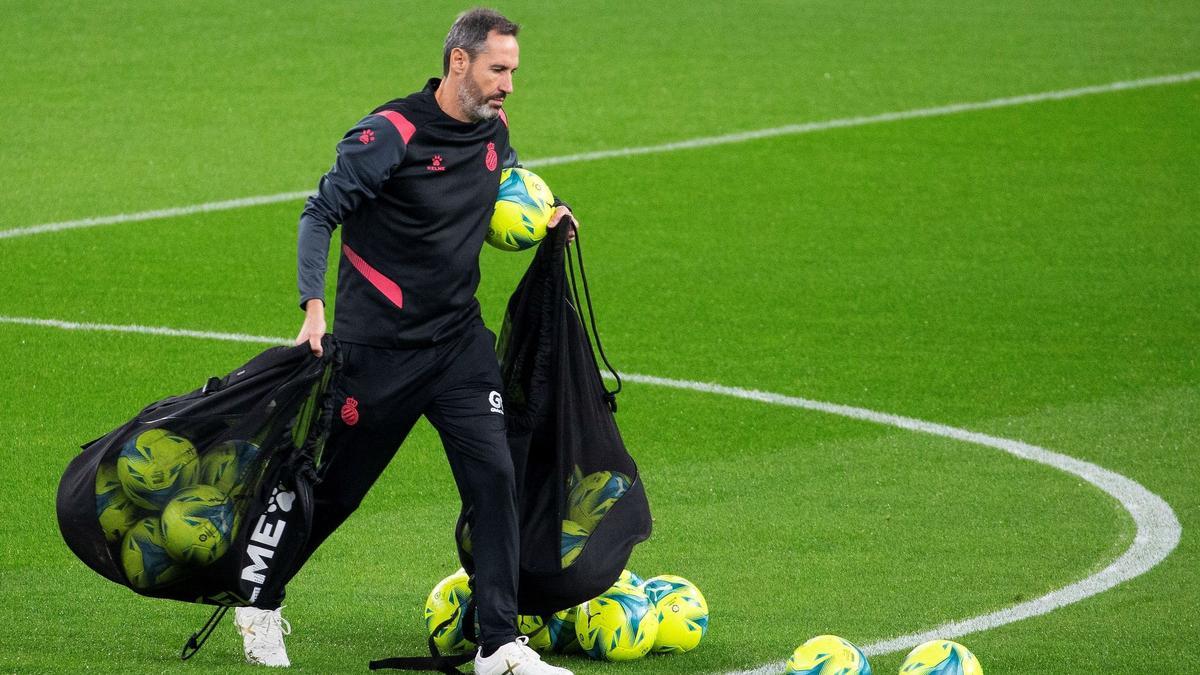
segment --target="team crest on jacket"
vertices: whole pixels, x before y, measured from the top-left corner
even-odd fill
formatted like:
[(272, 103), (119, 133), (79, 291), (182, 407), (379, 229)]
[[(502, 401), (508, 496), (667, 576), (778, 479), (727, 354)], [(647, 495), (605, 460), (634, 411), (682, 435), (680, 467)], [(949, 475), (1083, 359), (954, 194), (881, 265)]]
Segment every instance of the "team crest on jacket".
[(494, 143), (488, 143), (487, 148), (487, 153), (485, 159), (485, 165), (489, 171), (493, 171), (496, 169), (498, 162), (498, 156), (496, 152)]
[(359, 411), (357, 410), (358, 402), (354, 397), (347, 397), (341, 409), (340, 414), (342, 421), (349, 426), (355, 426), (359, 420)]

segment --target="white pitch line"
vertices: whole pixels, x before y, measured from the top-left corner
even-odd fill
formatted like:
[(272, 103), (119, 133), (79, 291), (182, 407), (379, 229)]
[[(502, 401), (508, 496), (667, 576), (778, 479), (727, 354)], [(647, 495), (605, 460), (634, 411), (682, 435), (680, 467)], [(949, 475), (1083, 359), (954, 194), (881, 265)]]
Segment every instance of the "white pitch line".
[(95, 323), (86, 323), (24, 317), (0, 316), (0, 323), (18, 324), (62, 329), (67, 330), (113, 332), (179, 337), (184, 337), (239, 342), (259, 343), (276, 345), (289, 344), (287, 339), (232, 333), (226, 333), (134, 325), (122, 325)]
[[(859, 116), (783, 126), (658, 144), (605, 150), (528, 160), (522, 164), (530, 168), (670, 152), (739, 143), (773, 137), (804, 134), (913, 119), (944, 116), (974, 111), (1001, 108), (1144, 88), (1185, 83), (1200, 79), (1200, 70), (1181, 73), (1083, 87), (998, 98), (975, 102), (966, 102), (865, 116)], [(299, 191), (234, 199), (133, 213), (96, 217), (0, 230), (0, 239), (99, 226), (228, 210), (302, 199), (311, 195), (312, 191)]]
[[(627, 373), (621, 376), (627, 381), (725, 396), (825, 413), (952, 439), (1000, 450), (1019, 458), (1045, 465), (1081, 478), (1117, 500), (1135, 522), (1136, 534), (1129, 548), (1104, 569), (1081, 580), (1032, 600), (978, 616), (949, 622), (933, 628), (866, 644), (862, 650), (869, 656), (891, 653), (937, 638), (950, 639), (1042, 615), (1101, 593), (1150, 570), (1169, 555), (1180, 542), (1182, 527), (1170, 505), (1163, 499), (1129, 478), (1094, 464), (1029, 444), (926, 421), (855, 407), (723, 385)], [(132, 325), (126, 326), (0, 316), (0, 323), (12, 323), (73, 330), (110, 331), (287, 345), (289, 340), (282, 338)], [(774, 675), (786, 669), (783, 661), (753, 669), (729, 672), (725, 675)]]

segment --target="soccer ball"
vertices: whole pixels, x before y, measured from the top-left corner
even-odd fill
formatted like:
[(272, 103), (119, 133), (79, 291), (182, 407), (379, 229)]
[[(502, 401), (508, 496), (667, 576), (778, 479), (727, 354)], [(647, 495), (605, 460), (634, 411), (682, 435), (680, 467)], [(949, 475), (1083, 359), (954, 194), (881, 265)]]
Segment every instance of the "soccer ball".
[(426, 601), (424, 615), (426, 627), (440, 653), (446, 655), (462, 653), (474, 648), (472, 642), (466, 638), (463, 628), (463, 616), (471, 596), (468, 575), (461, 568), (458, 572), (443, 579), (433, 588)]
[(114, 544), (122, 541), (125, 535), (142, 516), (137, 505), (132, 502), (122, 487), (117, 475), (116, 467), (110, 463), (99, 467), (96, 478), (96, 500), (98, 521), (107, 541)]
[(582, 551), (591, 532), (578, 523), (568, 520), (562, 522), (562, 532), (560, 548), (561, 556), (561, 563), (563, 568), (570, 566), (578, 557)]
[(185, 571), (184, 567), (175, 562), (167, 552), (161, 530), (161, 523), (159, 517), (148, 517), (140, 520), (126, 533), (121, 550), (121, 562), (130, 585), (139, 590), (145, 590), (165, 585), (182, 577)]
[(707, 602), (697, 587), (684, 578), (670, 575), (660, 575), (647, 580), (642, 587), (657, 615), (659, 627), (652, 651), (659, 653), (683, 653), (695, 648), (706, 633), (709, 614)]
[(900, 667), (900, 675), (982, 675), (983, 671), (977, 659), (964, 645), (948, 640), (934, 640), (919, 645), (910, 652)]
[(549, 650), (552, 646), (551, 636), (546, 624), (540, 616), (530, 615), (519, 615), (517, 623), (518, 634), (528, 637), (527, 647), (540, 652)]
[(646, 655), (653, 646), (658, 628), (658, 619), (648, 598), (639, 588), (618, 582), (599, 597), (581, 604), (577, 611), (575, 628), (579, 645), (591, 658), (613, 661), (633, 660)]
[(132, 501), (143, 508), (155, 510), (161, 509), (178, 489), (192, 483), (198, 467), (197, 451), (190, 441), (165, 429), (156, 428), (144, 431), (123, 446), (117, 458), (117, 469), (119, 480)]
[(548, 223), (554, 212), (554, 196), (541, 178), (524, 168), (512, 168), (501, 171), (499, 192), (486, 240), (491, 245), (505, 251), (525, 250), (535, 245), (545, 237)]
[(577, 612), (577, 606), (568, 609), (557, 612), (552, 615), (547, 623), (547, 632), (549, 636), (552, 650), (560, 653), (579, 649), (575, 628)]
[(865, 656), (859, 648), (843, 638), (832, 635), (820, 635), (809, 640), (797, 648), (787, 663), (787, 675), (872, 675), (872, 670)]
[(628, 569), (624, 569), (621, 573), (618, 579), (618, 582), (626, 583), (634, 586), (641, 587), (645, 583), (643, 579)]
[(568, 517), (586, 529), (593, 530), (603, 517), (630, 487), (630, 479), (620, 472), (600, 471), (586, 475), (568, 494)]
[(224, 492), (210, 485), (197, 485), (179, 491), (167, 504), (161, 516), (162, 530), (167, 552), (177, 560), (195, 565), (207, 565), (219, 559), (228, 548), (233, 537), (235, 511), (233, 502)]
[(239, 500), (246, 495), (248, 472), (260, 449), (250, 442), (239, 440), (230, 440), (222, 443), (209, 450), (200, 457), (198, 482), (215, 487), (225, 493), (233, 500)]

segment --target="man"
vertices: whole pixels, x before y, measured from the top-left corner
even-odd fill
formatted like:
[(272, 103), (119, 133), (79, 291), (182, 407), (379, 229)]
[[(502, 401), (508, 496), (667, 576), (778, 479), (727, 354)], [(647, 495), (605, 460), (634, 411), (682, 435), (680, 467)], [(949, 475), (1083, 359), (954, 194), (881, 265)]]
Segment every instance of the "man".
[[(298, 283), (306, 318), (295, 343), (307, 342), (318, 355), (325, 330), (324, 275), (331, 233), (338, 223), (343, 224), (334, 331), (342, 347), (343, 368), (332, 389), (337, 411), (315, 495), (314, 525), (304, 559), (353, 512), (422, 414), (439, 431), (462, 501), (473, 508), (472, 532), (480, 648), (475, 658), (476, 674), (569, 675), (569, 671), (545, 664), (516, 634), (519, 535), (514, 471), (506, 440), (500, 377), (493, 335), (483, 324), (475, 294), (480, 279), (479, 258), (498, 190), (500, 170), (516, 165), (503, 107), (518, 66), (517, 26), (493, 10), (475, 9), (458, 16), (445, 41), (442, 80), (433, 77), (421, 92), (383, 104), (349, 131), (338, 145), (336, 161), (303, 211), (299, 224)], [(256, 599), (255, 606), (234, 612), (248, 661), (275, 666), (289, 666), (282, 638), (291, 628), (280, 616), (282, 597)], [(550, 224), (554, 227), (569, 211), (560, 205)]]

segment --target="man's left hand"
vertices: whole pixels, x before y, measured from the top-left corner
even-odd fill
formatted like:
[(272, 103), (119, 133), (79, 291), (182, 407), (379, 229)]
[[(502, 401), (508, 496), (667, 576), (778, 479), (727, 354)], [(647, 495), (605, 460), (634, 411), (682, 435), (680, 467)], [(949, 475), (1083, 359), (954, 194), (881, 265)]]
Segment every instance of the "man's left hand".
[(568, 244), (575, 239), (576, 231), (580, 226), (579, 222), (575, 219), (571, 211), (565, 205), (559, 205), (556, 209), (547, 225), (548, 230), (556, 227), (561, 220), (568, 215), (575, 226), (571, 228), (568, 237)]

